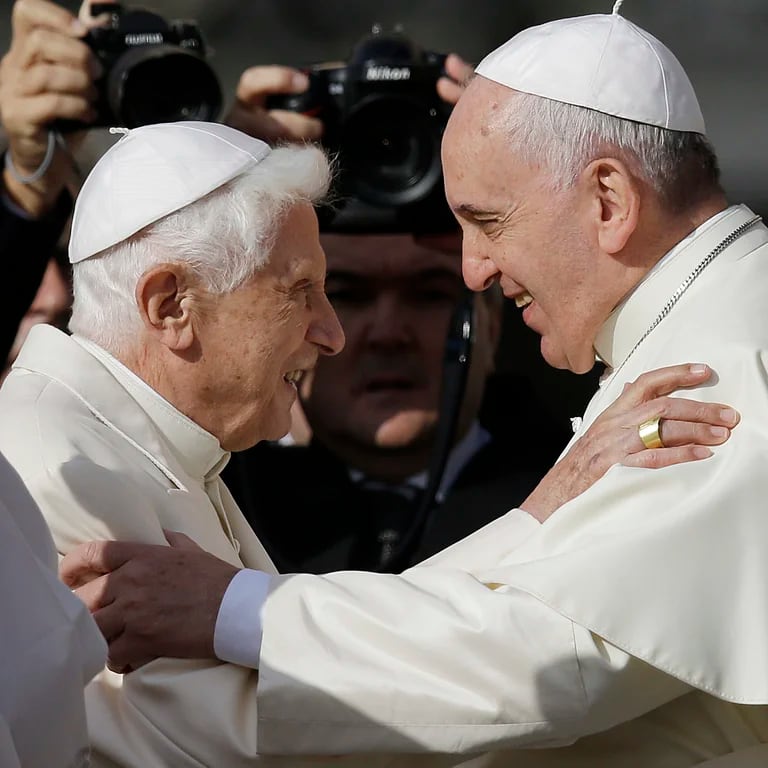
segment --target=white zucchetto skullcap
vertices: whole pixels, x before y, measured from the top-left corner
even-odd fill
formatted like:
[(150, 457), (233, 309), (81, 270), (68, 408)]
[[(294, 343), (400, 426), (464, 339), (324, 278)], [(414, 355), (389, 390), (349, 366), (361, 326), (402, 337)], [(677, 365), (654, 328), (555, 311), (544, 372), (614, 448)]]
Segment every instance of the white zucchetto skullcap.
[(257, 164), (271, 151), (268, 144), (225, 125), (200, 121), (183, 121), (142, 126), (131, 130), (104, 153), (85, 180), (75, 203), (69, 247), (69, 259), (72, 264), (82, 261), (126, 239), (150, 224), (198, 200)]
[(705, 125), (695, 92), (685, 71), (673, 53), (657, 39), (620, 15), (617, 2), (612, 13), (588, 15), (557, 20), (523, 30), (485, 57), (476, 68), (477, 74), (515, 90), (591, 109), (621, 118), (674, 130), (705, 134)]

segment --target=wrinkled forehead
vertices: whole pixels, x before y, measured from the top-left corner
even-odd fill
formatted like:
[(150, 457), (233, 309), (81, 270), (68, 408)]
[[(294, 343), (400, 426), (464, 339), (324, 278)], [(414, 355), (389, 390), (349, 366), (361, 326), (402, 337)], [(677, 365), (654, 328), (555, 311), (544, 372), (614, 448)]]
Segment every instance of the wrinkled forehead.
[(512, 183), (519, 176), (518, 160), (512, 150), (508, 125), (517, 92), (477, 75), (462, 95), (449, 120), (442, 143), (442, 156), (446, 197), (452, 209), (457, 212), (464, 206), (484, 208), (499, 196), (506, 197)]

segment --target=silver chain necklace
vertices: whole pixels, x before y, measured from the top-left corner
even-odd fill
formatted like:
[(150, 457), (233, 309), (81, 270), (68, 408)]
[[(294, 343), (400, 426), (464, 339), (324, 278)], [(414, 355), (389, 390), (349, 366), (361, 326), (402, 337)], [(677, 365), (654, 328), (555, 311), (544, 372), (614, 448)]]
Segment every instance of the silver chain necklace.
[(671, 311), (685, 292), (711, 262), (754, 224), (762, 220), (762, 216), (756, 215), (751, 219), (741, 224), (721, 241), (716, 246), (691, 272), (682, 282), (644, 333), (617, 368), (611, 374), (612, 379), (642, 343)]

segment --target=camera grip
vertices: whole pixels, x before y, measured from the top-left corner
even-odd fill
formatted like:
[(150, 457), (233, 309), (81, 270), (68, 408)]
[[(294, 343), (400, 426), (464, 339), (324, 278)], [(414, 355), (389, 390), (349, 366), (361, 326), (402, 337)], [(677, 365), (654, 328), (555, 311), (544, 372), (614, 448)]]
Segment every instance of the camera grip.
[(324, 103), (327, 98), (326, 88), (318, 74), (312, 71), (302, 70), (307, 75), (309, 82), (308, 88), (300, 93), (283, 93), (269, 94), (265, 100), (265, 107), (270, 110), (276, 109), (296, 112), (315, 117), (320, 117), (323, 110)]

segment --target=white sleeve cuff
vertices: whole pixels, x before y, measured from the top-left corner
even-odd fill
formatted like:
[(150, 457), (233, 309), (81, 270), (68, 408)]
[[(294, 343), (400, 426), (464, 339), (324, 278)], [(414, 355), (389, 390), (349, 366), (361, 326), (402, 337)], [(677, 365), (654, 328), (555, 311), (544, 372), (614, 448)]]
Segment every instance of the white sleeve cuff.
[(214, 637), (214, 653), (221, 660), (258, 670), (262, 636), (262, 613), (270, 582), (270, 576), (264, 572), (250, 569), (242, 569), (235, 576), (230, 583), (222, 600), (216, 622)]

